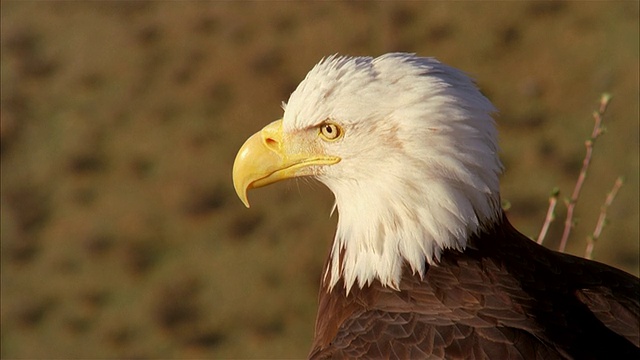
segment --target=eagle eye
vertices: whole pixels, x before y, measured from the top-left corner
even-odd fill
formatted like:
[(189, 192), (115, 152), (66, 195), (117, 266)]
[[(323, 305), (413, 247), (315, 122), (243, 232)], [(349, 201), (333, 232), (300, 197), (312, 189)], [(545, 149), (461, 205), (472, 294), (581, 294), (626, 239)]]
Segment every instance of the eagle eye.
[(325, 140), (330, 141), (335, 141), (341, 137), (343, 132), (341, 127), (336, 124), (332, 123), (323, 123), (319, 128), (319, 133), (321, 137)]

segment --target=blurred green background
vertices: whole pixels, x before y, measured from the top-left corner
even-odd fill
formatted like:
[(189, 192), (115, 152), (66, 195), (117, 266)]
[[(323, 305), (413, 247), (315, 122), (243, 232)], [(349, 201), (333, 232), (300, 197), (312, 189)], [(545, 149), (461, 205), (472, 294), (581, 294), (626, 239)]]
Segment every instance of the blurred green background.
[[(568, 197), (578, 173), (601, 92), (611, 92), (614, 98), (605, 120), (608, 131), (597, 143), (592, 167), (577, 208), (577, 228), (570, 239), (569, 252), (581, 255), (605, 197), (619, 174), (627, 179), (609, 212), (610, 221), (595, 249), (594, 258), (638, 275), (639, 2), (529, 2), (507, 3), (387, 2), (383, 3), (293, 2), (87, 2), (1, 1), (1, 206), (1, 301), (1, 354), (3, 358), (300, 358), (306, 356), (312, 336), (320, 271), (334, 233), (336, 218), (330, 218), (331, 193), (319, 184), (290, 181), (251, 193), (252, 209), (245, 209), (232, 191), (231, 168), (236, 151), (248, 136), (282, 114), (280, 104), (317, 61), (330, 54), (377, 55), (397, 50), (435, 57), (472, 75), (500, 111), (501, 155), (506, 167), (501, 195), (512, 204), (508, 216), (525, 235), (536, 236), (544, 219), (549, 193), (556, 186)], [(561, 204), (547, 244), (554, 248), (561, 233), (564, 208)]]

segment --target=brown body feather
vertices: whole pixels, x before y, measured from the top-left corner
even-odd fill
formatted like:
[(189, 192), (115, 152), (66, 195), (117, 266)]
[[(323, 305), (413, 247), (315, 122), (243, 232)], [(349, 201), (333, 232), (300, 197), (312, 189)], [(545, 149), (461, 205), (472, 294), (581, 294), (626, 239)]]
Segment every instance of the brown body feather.
[(603, 264), (548, 250), (522, 235), (503, 217), (502, 223), (471, 239), (465, 252), (445, 251), (438, 265), (428, 267), (423, 277), (405, 267), (399, 291), (382, 286), (377, 281), (363, 288), (354, 287), (347, 297), (341, 280), (331, 292), (324, 284), (321, 289), (315, 339), (309, 356), (313, 359), (338, 358), (379, 358), (418, 359), (432, 358), (461, 359), (549, 359), (565, 358), (586, 359), (640, 359), (640, 279)]

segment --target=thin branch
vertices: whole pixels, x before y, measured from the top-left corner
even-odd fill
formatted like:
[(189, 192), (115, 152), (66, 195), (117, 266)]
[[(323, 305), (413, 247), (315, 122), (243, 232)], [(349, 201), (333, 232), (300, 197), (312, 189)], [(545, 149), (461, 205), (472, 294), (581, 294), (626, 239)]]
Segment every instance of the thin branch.
[(548, 231), (550, 225), (555, 219), (555, 209), (559, 195), (560, 191), (558, 188), (554, 188), (550, 197), (549, 198), (549, 205), (547, 213), (545, 219), (537, 240), (537, 244), (542, 244), (545, 238)]
[(623, 185), (624, 181), (623, 177), (618, 177), (615, 182), (610, 192), (608, 193), (604, 203), (601, 208), (600, 214), (598, 219), (596, 225), (595, 229), (592, 235), (587, 238), (587, 246), (585, 252), (585, 258), (590, 259), (592, 258), (592, 254), (595, 244), (599, 238), (603, 229), (606, 224), (607, 211), (609, 207), (615, 198), (619, 189)]
[(591, 136), (592, 137), (585, 142), (586, 152), (582, 167), (578, 178), (571, 197), (566, 203), (567, 209), (567, 213), (565, 221), (565, 225), (558, 251), (564, 252), (571, 231), (574, 225), (573, 217), (575, 206), (579, 197), (582, 187), (586, 178), (589, 165), (591, 161), (594, 142), (603, 133), (603, 129), (601, 125), (603, 116), (611, 99), (610, 95), (605, 93), (601, 97), (599, 109), (593, 115), (595, 122)]

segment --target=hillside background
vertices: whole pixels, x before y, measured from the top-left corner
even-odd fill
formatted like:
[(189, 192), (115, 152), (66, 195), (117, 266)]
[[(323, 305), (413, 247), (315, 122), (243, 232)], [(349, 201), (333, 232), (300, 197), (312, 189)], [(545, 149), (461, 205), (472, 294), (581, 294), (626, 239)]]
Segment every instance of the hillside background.
[[(502, 183), (502, 197), (510, 202), (509, 216), (518, 229), (535, 238), (544, 218), (549, 193), (556, 186), (568, 197), (579, 171), (600, 94), (606, 91), (614, 95), (605, 123), (608, 131), (597, 143), (591, 170), (577, 208), (577, 229), (572, 236), (568, 252), (581, 255), (605, 197), (619, 174), (627, 179), (609, 212), (610, 221), (595, 249), (594, 258), (638, 275), (639, 244), (639, 71), (639, 2), (580, 2), (456, 3), (436, 2), (386, 3), (288, 2), (60, 2), (1, 1), (1, 357), (8, 358), (300, 358), (306, 356), (312, 336), (320, 271), (335, 229), (336, 217), (329, 218), (332, 196), (322, 185), (291, 181), (250, 193), (252, 209), (245, 209), (234, 194), (230, 171), (237, 150), (248, 136), (282, 115), (280, 106), (315, 63), (330, 54), (377, 55), (397, 50), (435, 57), (470, 74), (501, 112), (498, 119), (505, 172)], [(551, 227), (548, 246), (555, 247), (562, 231), (561, 220)], [(565, 210), (558, 206), (560, 220)]]

